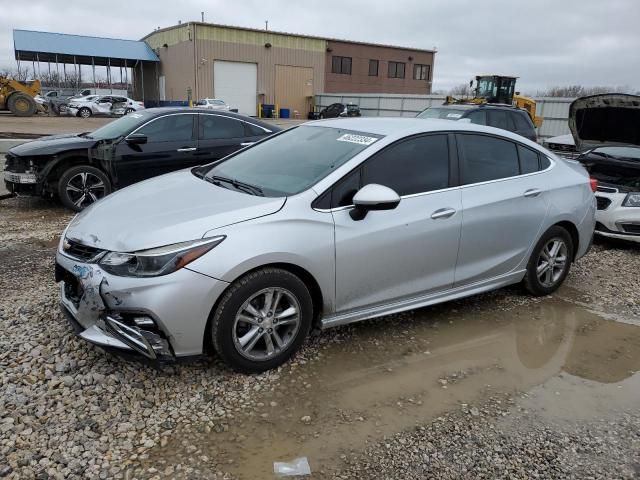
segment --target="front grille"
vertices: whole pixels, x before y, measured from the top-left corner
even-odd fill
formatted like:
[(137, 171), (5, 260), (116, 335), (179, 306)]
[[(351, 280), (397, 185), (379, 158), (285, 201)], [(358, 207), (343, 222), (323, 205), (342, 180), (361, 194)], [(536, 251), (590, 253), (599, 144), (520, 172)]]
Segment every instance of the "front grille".
[(576, 148), (575, 145), (566, 144), (550, 143), (549, 142), (548, 147), (548, 148), (553, 151), (562, 152), (576, 152)]
[(612, 201), (608, 198), (596, 196), (597, 208), (599, 210), (605, 210), (611, 205)]
[(63, 250), (65, 254), (69, 256), (82, 261), (89, 262), (93, 260), (97, 257), (104, 252), (104, 250), (82, 244), (76, 241), (65, 238), (63, 245)]
[(640, 234), (640, 224), (624, 223), (619, 224), (619, 225), (626, 233), (635, 234)]

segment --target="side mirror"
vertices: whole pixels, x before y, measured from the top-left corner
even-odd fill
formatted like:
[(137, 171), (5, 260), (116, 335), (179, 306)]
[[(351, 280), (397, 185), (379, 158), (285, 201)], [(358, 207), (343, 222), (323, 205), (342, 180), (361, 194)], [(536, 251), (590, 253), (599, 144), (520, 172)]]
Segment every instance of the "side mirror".
[(391, 210), (397, 207), (401, 200), (398, 194), (393, 190), (385, 186), (377, 184), (368, 184), (361, 188), (354, 196), (353, 201), (355, 208), (349, 213), (352, 219), (358, 221), (364, 219), (369, 211), (376, 210)]
[(125, 139), (126, 142), (131, 145), (139, 145), (146, 144), (148, 140), (147, 136), (143, 134), (139, 134), (135, 133), (127, 136)]

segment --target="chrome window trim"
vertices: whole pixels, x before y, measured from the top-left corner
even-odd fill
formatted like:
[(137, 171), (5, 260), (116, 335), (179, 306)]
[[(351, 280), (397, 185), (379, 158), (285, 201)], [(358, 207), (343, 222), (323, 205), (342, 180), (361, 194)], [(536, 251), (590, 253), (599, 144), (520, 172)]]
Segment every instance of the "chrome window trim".
[(198, 112), (199, 115), (206, 115), (220, 117), (238, 121), (242, 123), (245, 123), (256, 127), (268, 133), (273, 133), (273, 131), (261, 126), (251, 122), (245, 120), (227, 116), (218, 114), (216, 113), (202, 112)]
[[(441, 189), (424, 192), (422, 192), (400, 196), (401, 199), (408, 199), (420, 197), (439, 193), (456, 190), (460, 190), (461, 186), (454, 186)], [(352, 205), (336, 207), (331, 209), (326, 209), (314, 208), (312, 209), (319, 212), (326, 213), (335, 212), (353, 208), (356, 206), (352, 204)]]
[(175, 113), (171, 113), (155, 117), (149, 120), (135, 129), (135, 130), (131, 132), (124, 136), (132, 135), (136, 133), (141, 129), (153, 122), (169, 116), (184, 115), (197, 115), (197, 112), (177, 112)]
[[(555, 166), (555, 160), (543, 153), (538, 151), (548, 159), (550, 163), (546, 169), (524, 174), (481, 182), (471, 184), (454, 186), (442, 189), (416, 193), (400, 196), (401, 199), (406, 199), (454, 190), (495, 183), (518, 178), (524, 178), (548, 172)], [(323, 213), (328, 213), (340, 211), (356, 207), (353, 205), (349, 205), (347, 206), (335, 207), (330, 209), (312, 208), (315, 211)], [(341, 179), (335, 182), (338, 183)]]

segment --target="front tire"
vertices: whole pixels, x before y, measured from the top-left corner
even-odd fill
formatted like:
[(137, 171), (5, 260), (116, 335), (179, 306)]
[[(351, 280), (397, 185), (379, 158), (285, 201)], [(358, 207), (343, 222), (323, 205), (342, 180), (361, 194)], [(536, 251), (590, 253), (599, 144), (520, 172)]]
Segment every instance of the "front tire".
[(310, 330), (313, 314), (313, 306), (311, 296), (307, 287), (298, 277), (288, 271), (276, 268), (265, 268), (248, 274), (234, 282), (223, 296), (213, 315), (210, 332), (213, 346), (218, 355), (232, 368), (243, 373), (257, 373), (277, 367), (287, 361), (301, 346)]
[(82, 118), (88, 118), (92, 116), (92, 112), (89, 108), (85, 107), (81, 107), (78, 112), (78, 116)]
[(541, 296), (548, 295), (554, 292), (561, 286), (569, 272), (573, 257), (574, 247), (572, 238), (567, 230), (559, 226), (553, 226), (540, 239), (533, 250), (527, 266), (527, 271), (523, 283), (527, 291), (535, 296)]
[(57, 193), (62, 204), (66, 207), (74, 211), (78, 212), (82, 210), (112, 192), (112, 185), (107, 175), (97, 168), (87, 165), (79, 165), (81, 166), (72, 167), (65, 171), (59, 179)]

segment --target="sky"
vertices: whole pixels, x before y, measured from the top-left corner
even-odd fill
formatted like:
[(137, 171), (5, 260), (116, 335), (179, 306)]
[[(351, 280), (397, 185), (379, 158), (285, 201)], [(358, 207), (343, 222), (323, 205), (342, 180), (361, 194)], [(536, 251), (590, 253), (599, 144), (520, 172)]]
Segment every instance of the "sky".
[(137, 0), (29, 0), (28, 4), (6, 10), (0, 18), (0, 67), (15, 67), (12, 34), (13, 28), (131, 39), (139, 39), (157, 28), (200, 19), (202, 10), (207, 22), (263, 29), (267, 19), (271, 30), (428, 49), (437, 48), (433, 90), (447, 90), (468, 81), (477, 74), (492, 73), (518, 76), (518, 90), (532, 94), (557, 85), (612, 86), (627, 86), (640, 91), (640, 0), (634, 0), (339, 0)]

